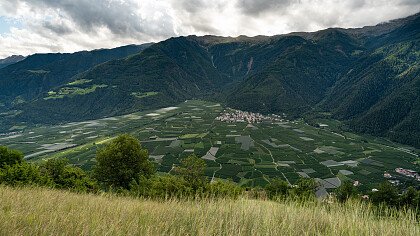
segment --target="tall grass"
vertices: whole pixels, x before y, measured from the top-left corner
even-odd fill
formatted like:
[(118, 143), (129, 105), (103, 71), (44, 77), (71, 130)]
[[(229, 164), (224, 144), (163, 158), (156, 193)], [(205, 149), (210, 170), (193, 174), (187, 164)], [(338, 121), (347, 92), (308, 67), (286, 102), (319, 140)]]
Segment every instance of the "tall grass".
[(390, 211), (391, 217), (382, 218), (377, 216), (368, 205), (356, 202), (352, 202), (342, 206), (337, 204), (328, 205), (315, 203), (301, 203), (293, 201), (279, 203), (271, 201), (245, 199), (241, 198), (237, 200), (221, 199), (193, 200), (171, 200), (161, 201), (120, 197), (109, 195), (100, 195), (79, 194), (63, 191), (34, 188), (23, 188), (19, 189), (0, 186), (0, 235), (7, 235), (382, 235), (420, 235), (420, 228), (413, 213), (408, 211)]

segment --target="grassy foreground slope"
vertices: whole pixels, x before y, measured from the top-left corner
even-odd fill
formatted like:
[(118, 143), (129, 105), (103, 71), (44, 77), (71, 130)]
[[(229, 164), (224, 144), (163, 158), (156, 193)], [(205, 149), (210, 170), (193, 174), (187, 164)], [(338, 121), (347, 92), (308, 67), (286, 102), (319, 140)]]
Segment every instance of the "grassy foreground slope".
[(16, 189), (7, 187), (0, 187), (0, 235), (420, 235), (420, 226), (416, 223), (412, 214), (401, 212), (392, 212), (393, 217), (381, 218), (374, 215), (368, 206), (357, 203), (349, 203), (343, 206), (333, 204), (328, 206), (313, 203), (299, 204), (293, 202), (279, 203), (270, 201), (242, 199), (236, 200), (216, 200), (182, 201), (177, 200), (159, 201), (125, 198), (113, 196), (104, 196), (81, 194), (62, 191), (33, 188)]

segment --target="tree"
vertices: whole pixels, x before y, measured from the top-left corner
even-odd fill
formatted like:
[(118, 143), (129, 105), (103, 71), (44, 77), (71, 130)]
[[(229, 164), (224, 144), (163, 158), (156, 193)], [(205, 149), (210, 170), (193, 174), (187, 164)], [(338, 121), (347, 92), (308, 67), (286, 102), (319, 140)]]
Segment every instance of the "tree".
[(184, 178), (191, 186), (194, 190), (196, 190), (201, 187), (205, 186), (207, 180), (205, 176), (205, 172), (206, 164), (204, 160), (203, 159), (199, 158), (194, 154), (191, 155), (181, 160), (181, 165), (175, 168), (175, 172)]
[(279, 178), (275, 178), (275, 179), (270, 180), (270, 184), (269, 184), (265, 186), (265, 190), (269, 198), (272, 199), (279, 196), (283, 196), (282, 197), (287, 195), (289, 188), (288, 183)]
[(236, 183), (230, 180), (217, 180), (219, 181), (214, 181), (209, 184), (208, 185), (207, 191), (208, 196), (212, 197), (227, 198), (232, 198), (236, 199), (237, 198), (243, 193), (244, 189), (236, 184)]
[(159, 175), (155, 175), (148, 179), (142, 176), (136, 181), (133, 180), (130, 185), (130, 193), (136, 197), (161, 198), (171, 198), (175, 197), (180, 198), (189, 197), (193, 196), (194, 193), (188, 182), (183, 178), (179, 176), (169, 175), (157, 176)]
[(3, 167), (5, 168), (0, 169), (0, 183), (13, 186), (34, 185), (51, 186), (51, 180), (46, 176), (42, 175), (40, 171), (38, 166), (24, 162), (12, 165), (7, 165)]
[(92, 191), (96, 191), (96, 184), (82, 169), (69, 165), (68, 159), (57, 159), (53, 158), (48, 160), (40, 165), (40, 169), (42, 174), (48, 176), (54, 183), (54, 187), (58, 188), (69, 189), (82, 192)]
[(53, 158), (51, 159), (49, 159), (45, 162), (40, 165), (41, 168), (40, 168), (43, 173), (51, 177), (54, 181), (55, 182), (60, 182), (60, 178), (61, 179), (65, 168), (68, 164), (68, 160), (66, 159), (56, 158), (58, 159)]
[(335, 195), (338, 201), (341, 202), (345, 202), (351, 197), (353, 197), (357, 195), (358, 193), (358, 191), (351, 181), (345, 181), (342, 185), (335, 190)]
[(140, 142), (135, 138), (129, 135), (125, 134), (119, 136), (113, 140), (103, 148), (99, 150), (96, 155), (96, 165), (94, 169), (94, 174), (97, 179), (108, 187), (124, 188), (128, 189), (131, 181), (133, 180), (139, 179), (139, 176), (149, 176), (154, 173), (154, 166), (148, 159), (148, 152), (146, 149), (142, 149)]
[(20, 151), (10, 149), (6, 147), (2, 146), (0, 146), (0, 168), (3, 168), (7, 165), (11, 166), (17, 164), (19, 164), (23, 162), (24, 156)]
[(415, 208), (413, 209), (419, 209), (420, 207), (420, 191), (418, 191), (413, 187), (411, 186), (400, 196), (399, 203), (402, 206)]
[(378, 188), (378, 191), (374, 192), (371, 193), (370, 199), (373, 203), (378, 205), (381, 204), (386, 204), (392, 206), (396, 205), (398, 201), (398, 192), (396, 188), (390, 183), (388, 182), (383, 182), (385, 183), (380, 184)]
[(297, 198), (306, 199), (314, 198), (316, 189), (318, 187), (318, 183), (314, 180), (309, 178), (300, 178), (295, 184), (296, 186), (290, 189), (289, 193)]

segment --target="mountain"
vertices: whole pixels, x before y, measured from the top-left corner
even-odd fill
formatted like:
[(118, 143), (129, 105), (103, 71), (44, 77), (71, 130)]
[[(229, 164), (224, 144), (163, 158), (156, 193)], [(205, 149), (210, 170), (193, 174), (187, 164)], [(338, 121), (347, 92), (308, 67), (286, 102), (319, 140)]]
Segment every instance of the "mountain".
[[(99, 65), (72, 78), (73, 83), (58, 86), (48, 94), (44, 92), (43, 96), (16, 108), (25, 111), (18, 117), (23, 120), (58, 122), (69, 120), (82, 120), (115, 115), (170, 105), (192, 98), (222, 99), (230, 106), (262, 112), (280, 112), (295, 113), (316, 103), (321, 99), (325, 89), (333, 84), (343, 69), (353, 60), (351, 53), (361, 48), (352, 38), (336, 30), (328, 30), (316, 34), (316, 41), (309, 40), (296, 36), (264, 37), (249, 38), (244, 36), (237, 38), (227, 38), (210, 36), (200, 37), (195, 36), (172, 38), (149, 47), (139, 54)], [(277, 95), (271, 89), (276, 88), (284, 93)], [(275, 80), (282, 81), (277, 84), (270, 84)], [(325, 60), (317, 60), (318, 56), (323, 56)], [(267, 104), (259, 106), (259, 100)], [(39, 114), (50, 114), (46, 118)], [(280, 102), (269, 100), (273, 97)], [(285, 77), (277, 77), (280, 73)], [(251, 85), (258, 82), (258, 86)]]
[(34, 55), (0, 70), (0, 98), (3, 103), (3, 122), (57, 123), (105, 117), (172, 105), (193, 98), (216, 100), (234, 108), (264, 113), (285, 113), (289, 116), (300, 117), (313, 113), (331, 113), (333, 118), (342, 120), (348, 129), (389, 137), (398, 141), (420, 146), (419, 101), (419, 45), (420, 13), (406, 18), (356, 29), (333, 28), (310, 33), (298, 32), (285, 35), (246, 37), (193, 36), (172, 38), (146, 47), (130, 46), (109, 51), (104, 50), (71, 54)]
[[(72, 82), (60, 86), (29, 103), (22, 104), (19, 109), (25, 110), (18, 119), (40, 122), (46, 119), (51, 122), (89, 119), (120, 114), (157, 107), (172, 105), (191, 98), (211, 95), (231, 79), (219, 73), (213, 65), (209, 53), (195, 41), (190, 38), (181, 37), (167, 40), (149, 47), (139, 54), (134, 55), (118, 60), (111, 61), (97, 66), (72, 78)], [(42, 114), (50, 114), (49, 118), (42, 116)]]
[(340, 76), (357, 57), (353, 52), (364, 50), (352, 37), (334, 29), (329, 29), (315, 34), (313, 39), (309, 40), (296, 36), (289, 36), (279, 39), (278, 45), (289, 45), (283, 48), (270, 44), (272, 50), (278, 52), (275, 58), (263, 61), (264, 69), (254, 73), (248, 77), (231, 93), (227, 96), (227, 104), (234, 107), (238, 107), (245, 110), (251, 110), (266, 113), (286, 113), (292, 115), (300, 115), (303, 110), (309, 110), (323, 98), (327, 88), (333, 85)]
[(25, 57), (20, 55), (13, 55), (6, 58), (2, 59), (0, 59), (0, 69), (8, 66), (12, 64), (14, 64), (25, 59)]
[(419, 16), (391, 32), (371, 39), (369, 43), (375, 46), (357, 61), (343, 77), (339, 79), (321, 105), (326, 110), (332, 111), (335, 118), (349, 121), (349, 126), (354, 130), (394, 138), (392, 139), (419, 146), (420, 144), (420, 102), (420, 18)]
[(132, 45), (111, 49), (105, 49), (90, 51), (86, 51), (69, 54), (54, 53), (48, 54), (37, 54), (29, 56), (23, 60), (8, 66), (0, 70), (0, 100), (5, 107), (12, 107), (17, 104), (30, 100), (49, 90), (54, 87), (70, 82), (73, 76), (86, 70), (94, 66), (107, 61), (125, 57), (129, 55), (137, 53), (150, 45)]

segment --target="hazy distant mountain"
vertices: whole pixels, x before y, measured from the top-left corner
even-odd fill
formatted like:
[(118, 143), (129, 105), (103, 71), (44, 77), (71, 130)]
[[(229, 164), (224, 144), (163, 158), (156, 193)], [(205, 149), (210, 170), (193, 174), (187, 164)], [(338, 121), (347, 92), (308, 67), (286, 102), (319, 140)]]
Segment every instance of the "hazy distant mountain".
[(6, 58), (2, 59), (0, 59), (0, 69), (12, 64), (16, 63), (23, 60), (24, 58), (25, 60), (25, 57), (20, 55), (13, 55)]
[[(15, 111), (8, 118), (14, 121), (52, 123), (97, 118), (170, 105), (192, 98), (217, 100), (235, 108), (266, 113), (283, 113), (297, 117), (320, 112), (330, 112), (334, 118), (344, 120), (350, 129), (387, 136), (414, 145), (420, 145), (420, 112), (419, 45), (420, 13), (406, 18), (358, 29), (328, 29), (312, 33), (294, 33), (269, 37), (265, 36), (250, 37), (242, 36), (236, 38), (211, 36), (195, 36), (172, 38), (155, 44), (141, 51), (144, 47), (131, 46), (123, 52), (99, 51), (71, 54), (35, 55), (0, 71), (0, 97), (8, 111)], [(112, 60), (107, 52), (111, 53), (118, 60)]]

